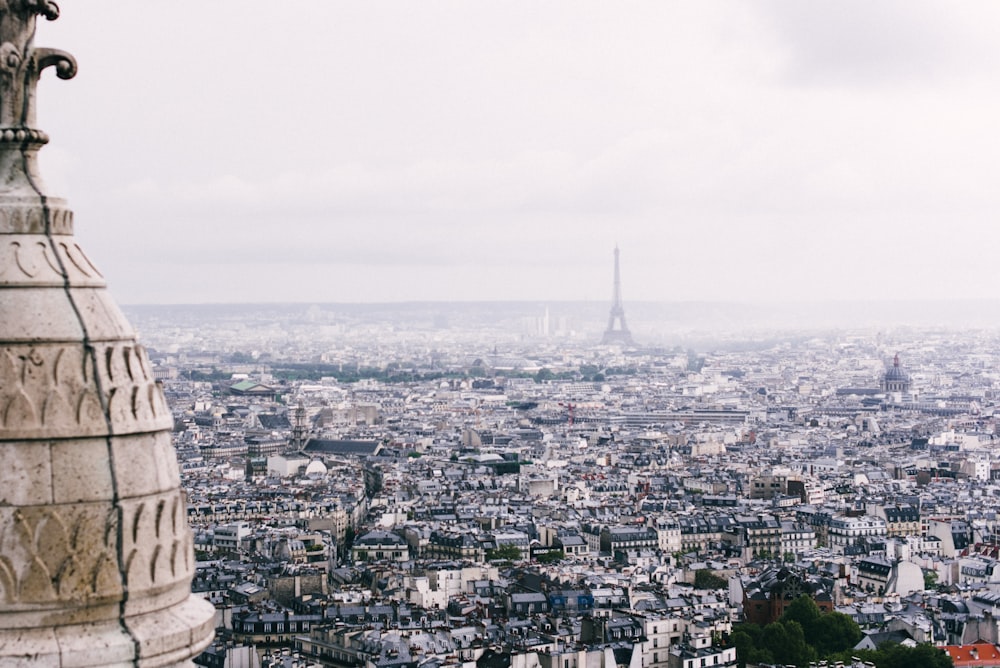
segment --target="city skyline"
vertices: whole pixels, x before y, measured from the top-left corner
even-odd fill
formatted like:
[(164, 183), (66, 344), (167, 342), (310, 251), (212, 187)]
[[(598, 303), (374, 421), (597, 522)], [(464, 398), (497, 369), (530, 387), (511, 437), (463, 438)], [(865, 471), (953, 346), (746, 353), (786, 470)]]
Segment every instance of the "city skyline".
[(964, 4), (960, 12), (942, 3), (827, 3), (755, 2), (737, 6), (636, 3), (625, 9), (588, 3), (504, 4), (423, 3), (419, 8), (391, 3), (298, 5), (303, 14), (278, 13), (262, 2), (175, 3), (141, 8), (118, 0), (63, 7), (63, 20), (39, 25), (38, 45), (62, 47), (78, 56), (81, 74), (65, 87), (42, 82), (39, 124), (54, 138), (40, 158), (52, 191), (75, 208), (82, 242), (123, 303), (553, 300), (610, 301), (608, 252), (617, 242), (623, 251), (624, 307), (636, 301), (790, 301), (989, 298), (997, 271), (974, 251), (1000, 241), (991, 213), (998, 208), (995, 118), (1000, 102), (989, 84), (1000, 54), (988, 31), (999, 10), (985, 3)]

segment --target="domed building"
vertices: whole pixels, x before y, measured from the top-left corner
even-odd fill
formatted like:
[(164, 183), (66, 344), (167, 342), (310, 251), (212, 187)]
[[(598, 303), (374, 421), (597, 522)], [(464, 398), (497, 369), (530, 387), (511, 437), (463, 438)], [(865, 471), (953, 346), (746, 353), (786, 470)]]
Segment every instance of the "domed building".
[(910, 377), (900, 365), (899, 354), (894, 355), (893, 366), (888, 369), (883, 378), (881, 385), (881, 389), (888, 393), (905, 393), (909, 392), (911, 383)]
[(327, 466), (319, 459), (314, 459), (305, 467), (305, 476), (314, 479), (324, 478), (328, 472)]

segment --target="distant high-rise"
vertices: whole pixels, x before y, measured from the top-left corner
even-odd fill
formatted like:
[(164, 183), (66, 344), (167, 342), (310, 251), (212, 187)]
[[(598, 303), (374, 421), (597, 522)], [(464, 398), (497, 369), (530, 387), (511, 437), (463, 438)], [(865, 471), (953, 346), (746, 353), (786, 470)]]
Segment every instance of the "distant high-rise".
[(614, 250), (614, 279), (613, 298), (609, 316), (608, 326), (604, 333), (602, 340), (602, 345), (611, 345), (615, 344), (626, 345), (633, 345), (633, 340), (630, 332), (626, 324), (622, 300), (619, 256), (620, 252), (617, 245)]

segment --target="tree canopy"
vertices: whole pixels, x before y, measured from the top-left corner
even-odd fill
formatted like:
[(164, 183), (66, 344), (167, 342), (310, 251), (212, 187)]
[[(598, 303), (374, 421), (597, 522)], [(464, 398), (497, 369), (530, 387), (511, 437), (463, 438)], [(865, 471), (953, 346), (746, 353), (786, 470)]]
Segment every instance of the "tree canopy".
[(694, 584), (696, 588), (709, 590), (720, 589), (728, 587), (728, 581), (724, 578), (716, 574), (709, 569), (701, 569), (696, 571), (695, 575)]
[(913, 648), (893, 643), (885, 643), (875, 650), (851, 650), (831, 656), (830, 659), (849, 662), (852, 656), (874, 663), (878, 668), (952, 668), (954, 664), (950, 656), (942, 650), (929, 644), (920, 644)]
[(810, 596), (803, 595), (788, 605), (780, 619), (763, 627), (748, 622), (735, 626), (728, 643), (737, 648), (737, 656), (740, 666), (773, 663), (804, 666), (810, 662), (829, 657), (839, 652), (846, 652), (850, 660), (850, 650), (861, 640), (862, 634), (860, 628), (849, 616), (835, 612), (823, 613)]
[(515, 561), (520, 559), (522, 555), (521, 549), (515, 545), (509, 544), (501, 545), (494, 549), (487, 551), (486, 556), (487, 560), (502, 560)]

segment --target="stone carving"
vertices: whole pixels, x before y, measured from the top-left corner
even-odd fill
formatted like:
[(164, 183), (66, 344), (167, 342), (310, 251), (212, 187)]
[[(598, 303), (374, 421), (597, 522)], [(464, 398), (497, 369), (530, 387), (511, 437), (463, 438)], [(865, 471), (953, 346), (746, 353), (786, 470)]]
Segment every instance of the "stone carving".
[(3, 133), (6, 141), (30, 142), (44, 144), (48, 139), (36, 130), (32, 132), (35, 119), (35, 93), (37, 82), (42, 70), (54, 66), (58, 77), (62, 79), (72, 78), (78, 69), (75, 60), (70, 54), (55, 49), (31, 47), (35, 27), (33, 16), (40, 15), (51, 21), (59, 17), (57, 4), (44, 0), (8, 0), (0, 6), (0, 93), (0, 125), (9, 128), (18, 127), (12, 131), (12, 139), (6, 139), (7, 129)]
[(178, 492), (154, 497), (148, 497), (135, 505), (123, 504), (125, 521), (130, 528), (128, 539), (124, 543), (126, 583), (130, 590), (170, 587), (179, 580), (190, 579), (192, 572), (191, 554), (193, 547), (191, 536), (184, 523), (185, 514), (177, 511), (183, 508), (182, 497)]
[(104, 287), (105, 283), (101, 274), (72, 239), (51, 242), (37, 235), (4, 235), (9, 238), (0, 242), (0, 283), (15, 283), (22, 286), (63, 286), (67, 284), (76, 287)]
[(0, 233), (9, 234), (27, 234), (36, 235), (43, 234), (47, 231), (53, 235), (72, 235), (73, 214), (71, 210), (63, 207), (52, 205), (48, 208), (48, 220), (42, 207), (36, 206), (21, 206), (0, 208)]
[[(64, 434), (68, 429), (79, 435), (126, 434), (172, 427), (172, 418), (159, 387), (149, 374), (147, 357), (142, 346), (126, 341), (90, 347), (85, 345), (64, 346), (46, 345), (0, 346), (0, 437), (33, 438)], [(97, 374), (93, 369), (97, 360)]]
[(121, 595), (121, 583), (116, 555), (117, 513), (108, 503), (55, 507), (0, 508), (0, 599), (5, 605), (28, 604), (43, 604), (55, 602), (82, 602), (92, 598), (112, 598)]
[[(59, 8), (57, 4), (51, 0), (21, 0), (21, 4), (26, 11), (42, 15), (49, 20), (56, 20), (59, 16)], [(19, 3), (15, 2), (9, 4), (16, 5)]]
[[(42, 506), (0, 509), (0, 602), (9, 609), (24, 604), (76, 604), (117, 597), (122, 594), (122, 572), (129, 591), (138, 594), (146, 590), (169, 590), (189, 581), (193, 572), (191, 536), (186, 527), (182, 495), (176, 491), (121, 504), (117, 509), (110, 502), (56, 506)], [(124, 568), (118, 568), (117, 543), (120, 516), (127, 527), (127, 539), (123, 545)]]

